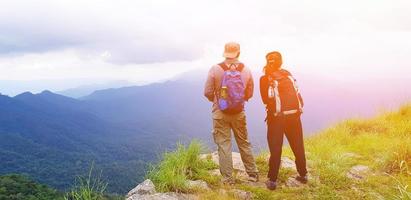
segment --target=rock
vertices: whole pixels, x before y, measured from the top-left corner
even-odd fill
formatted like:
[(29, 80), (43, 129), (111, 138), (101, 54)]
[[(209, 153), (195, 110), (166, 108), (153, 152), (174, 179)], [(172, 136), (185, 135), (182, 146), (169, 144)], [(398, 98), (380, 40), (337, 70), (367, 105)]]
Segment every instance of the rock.
[(190, 180), (187, 183), (189, 188), (195, 189), (206, 190), (210, 190), (210, 189), (208, 185), (205, 181), (199, 180), (194, 181)]
[(287, 157), (282, 157), (281, 160), (281, 167), (285, 168), (296, 169), (296, 166), (294, 161)]
[(262, 188), (266, 188), (266, 186), (265, 182), (264, 182), (260, 180), (259, 182), (255, 182), (247, 181), (242, 183), (242, 184), (247, 185), (253, 187)]
[(211, 159), (211, 155), (209, 154), (200, 154), (199, 157), (199, 159), (204, 160), (208, 159), (210, 157)]
[(172, 193), (164, 193), (167, 195), (170, 197), (171, 197), (178, 200), (197, 200), (199, 199), (196, 195), (192, 194), (188, 194), (176, 193), (170, 192)]
[[(213, 152), (212, 154), (201, 154), (199, 155), (199, 159), (205, 160), (210, 159), (215, 163), (218, 164), (218, 156), (217, 152)], [(216, 176), (220, 176), (221, 174), (219, 169), (213, 169), (208, 171), (210, 175)], [(213, 157), (214, 154), (214, 159)]]
[(218, 153), (219, 152), (215, 151), (211, 153), (211, 159), (214, 163), (219, 164), (219, 158)]
[(218, 164), (219, 163), (218, 156), (218, 152), (216, 151), (211, 153), (205, 154), (201, 154), (199, 155), (199, 159), (205, 160), (207, 159), (211, 159), (214, 163)]
[(179, 199), (166, 193), (156, 193), (158, 194), (148, 195), (142, 195), (136, 194), (132, 196), (127, 198), (126, 200), (177, 200)]
[(241, 171), (237, 170), (238, 171), (234, 171), (234, 176), (235, 178), (240, 180), (241, 181), (246, 182), (248, 181), (248, 177), (249, 177), (247, 173), (245, 171)]
[(143, 195), (135, 194), (127, 198), (126, 200), (197, 200), (198, 198), (198, 197), (192, 194), (186, 194), (170, 192), (168, 193), (159, 193), (148, 195)]
[(169, 192), (170, 193), (158, 193), (150, 195), (140, 195), (136, 194), (132, 196), (127, 198), (126, 200), (196, 200), (199, 198), (194, 195), (189, 194), (185, 194)]
[(343, 153), (342, 156), (344, 158), (360, 158), (361, 156), (355, 153), (349, 152), (345, 152), (347, 153)]
[(146, 180), (137, 186), (128, 193), (126, 197), (128, 197), (127, 198), (136, 194), (141, 195), (146, 195), (155, 194), (156, 192), (155, 187), (153, 183), (150, 179), (148, 179)]
[(286, 180), (285, 185), (288, 187), (300, 187), (306, 185), (296, 180), (295, 177), (290, 177)]
[[(281, 158), (281, 167), (285, 168), (296, 169), (296, 166), (294, 161), (288, 157), (284, 157), (286, 156), (282, 157)], [(269, 161), (270, 155), (268, 155), (266, 159), (267, 163), (269, 163)]]
[(245, 191), (237, 189), (233, 189), (229, 191), (233, 194), (233, 195), (235, 199), (244, 200), (251, 200), (252, 198), (252, 193), (250, 192)]
[(210, 175), (217, 176), (221, 176), (220, 170), (219, 169), (216, 169), (208, 171), (210, 174)]
[(355, 165), (357, 166), (353, 166), (346, 175), (347, 175), (348, 178), (359, 180), (363, 179), (369, 174), (370, 170), (368, 166), (360, 165)]
[[(194, 195), (189, 194), (173, 193), (172, 192), (166, 193), (156, 193), (155, 187), (151, 180), (147, 179), (129, 192), (126, 197), (126, 200), (194, 200), (199, 199)], [(192, 183), (195, 184), (201, 184), (199, 183)], [(197, 181), (192, 181), (195, 182)]]
[(232, 154), (233, 164), (233, 168), (236, 170), (241, 171), (245, 171), (245, 168), (243, 163), (241, 157), (240, 153), (236, 152), (233, 152)]
[[(241, 171), (245, 171), (245, 168), (243, 163), (241, 157), (240, 153), (236, 152), (232, 152), (233, 168), (235, 170)], [(216, 151), (212, 153), (211, 152), (211, 160), (218, 165), (219, 163), (219, 159), (218, 152)], [(200, 157), (200, 159), (207, 159), (207, 158), (210, 154), (201, 154)]]

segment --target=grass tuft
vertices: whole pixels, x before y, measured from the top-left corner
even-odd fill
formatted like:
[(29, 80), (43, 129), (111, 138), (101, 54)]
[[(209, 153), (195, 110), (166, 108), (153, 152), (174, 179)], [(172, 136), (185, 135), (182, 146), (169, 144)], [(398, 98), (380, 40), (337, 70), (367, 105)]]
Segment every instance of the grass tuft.
[(175, 151), (165, 153), (161, 162), (157, 165), (152, 167), (152, 168), (148, 173), (147, 177), (152, 180), (155, 185), (157, 190), (161, 192), (167, 192), (171, 191), (178, 192), (190, 192), (191, 188), (188, 188), (187, 181), (190, 180), (196, 180), (200, 179), (205, 181), (211, 185), (217, 185), (219, 181), (218, 177), (212, 176), (209, 175), (208, 170), (214, 169), (218, 166), (209, 159), (204, 160), (199, 158), (200, 153), (204, 148), (202, 144), (197, 141), (193, 141), (187, 147), (179, 143)]
[(97, 177), (93, 177), (93, 166), (95, 165), (92, 165), (87, 176), (86, 177), (78, 176), (76, 179), (76, 183), (73, 189), (65, 195), (64, 199), (67, 200), (98, 200), (105, 199), (104, 194), (105, 191), (107, 187), (107, 183), (104, 182), (101, 178), (101, 172)]

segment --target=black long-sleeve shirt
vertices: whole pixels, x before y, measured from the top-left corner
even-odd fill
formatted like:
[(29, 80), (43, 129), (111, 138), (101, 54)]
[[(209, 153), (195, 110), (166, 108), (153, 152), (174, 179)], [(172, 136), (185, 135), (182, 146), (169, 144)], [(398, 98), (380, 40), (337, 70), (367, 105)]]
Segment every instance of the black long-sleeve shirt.
[[(275, 112), (276, 108), (276, 106), (275, 99), (270, 99), (268, 96), (269, 83), (268, 76), (266, 75), (264, 75), (260, 77), (260, 93), (263, 104), (267, 105), (266, 106), (266, 110), (269, 112)], [(291, 73), (286, 70), (282, 69), (281, 70), (280, 74), (283, 76), (291, 76)], [(297, 94), (302, 107), (303, 105), (303, 100), (301, 95), (298, 90), (297, 93)]]

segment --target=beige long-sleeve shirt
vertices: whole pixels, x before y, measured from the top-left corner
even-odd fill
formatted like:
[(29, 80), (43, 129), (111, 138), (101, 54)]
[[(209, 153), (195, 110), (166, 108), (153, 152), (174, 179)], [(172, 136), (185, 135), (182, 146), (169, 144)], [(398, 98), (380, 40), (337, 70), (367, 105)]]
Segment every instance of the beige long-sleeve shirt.
[[(204, 92), (205, 98), (206, 96), (209, 101), (213, 102), (212, 111), (213, 113), (219, 109), (218, 107), (217, 100), (217, 95), (220, 89), (222, 80), (224, 74), (224, 70), (217, 64), (213, 66), (212, 66), (208, 74), (207, 80), (205, 84)], [(254, 84), (252, 74), (250, 70), (245, 65), (243, 69), (241, 72), (242, 80), (244, 84), (245, 88), (245, 100), (247, 101), (253, 96)], [(241, 62), (238, 61), (233, 62), (237, 65)], [(231, 64), (226, 59), (225, 63), (227, 64)]]

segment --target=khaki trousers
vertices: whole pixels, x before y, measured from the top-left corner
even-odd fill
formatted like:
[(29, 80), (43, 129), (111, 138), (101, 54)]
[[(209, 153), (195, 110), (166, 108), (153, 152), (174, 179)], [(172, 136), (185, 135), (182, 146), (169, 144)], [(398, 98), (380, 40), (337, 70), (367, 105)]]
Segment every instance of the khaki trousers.
[(254, 175), (258, 172), (252, 152), (251, 145), (248, 139), (248, 134), (246, 124), (246, 117), (244, 111), (238, 114), (230, 115), (226, 114), (219, 110), (218, 110), (213, 113), (213, 137), (218, 149), (220, 171), (222, 175), (225, 179), (232, 179), (233, 167), (232, 153), (231, 132), (232, 131), (241, 155), (241, 158), (244, 164), (244, 166), (248, 175)]

